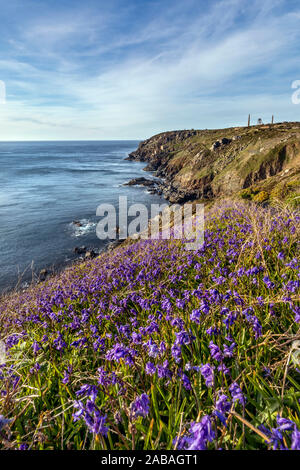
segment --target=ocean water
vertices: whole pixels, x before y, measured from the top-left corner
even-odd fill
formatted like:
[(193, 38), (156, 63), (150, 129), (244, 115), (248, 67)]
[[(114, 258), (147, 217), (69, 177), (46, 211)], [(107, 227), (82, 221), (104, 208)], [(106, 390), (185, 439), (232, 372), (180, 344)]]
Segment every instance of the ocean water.
[[(138, 141), (111, 141), (69, 142), (0, 142), (0, 293), (18, 284), (23, 285), (32, 278), (32, 271), (37, 273), (42, 269), (59, 268), (71, 262), (78, 256), (73, 253), (76, 246), (84, 246), (101, 250), (107, 242), (100, 241), (96, 235), (96, 225), (100, 218), (96, 216), (96, 207), (102, 203), (111, 203), (117, 206), (119, 196), (127, 196), (129, 204), (142, 203), (150, 207), (150, 203), (162, 203), (163, 199), (157, 195), (150, 195), (144, 187), (123, 186), (126, 181), (138, 176), (151, 176), (143, 171), (144, 163), (126, 161), (125, 157), (138, 146)], [(80, 228), (74, 224), (76, 220), (81, 222)]]

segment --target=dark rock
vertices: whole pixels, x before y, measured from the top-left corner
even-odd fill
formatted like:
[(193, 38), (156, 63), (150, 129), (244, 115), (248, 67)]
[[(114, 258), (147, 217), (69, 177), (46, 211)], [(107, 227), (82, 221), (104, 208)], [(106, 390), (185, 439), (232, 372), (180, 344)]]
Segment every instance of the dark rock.
[(80, 221), (76, 220), (75, 220), (71, 223), (73, 223), (73, 225), (80, 227), (82, 226), (82, 223)]
[(232, 140), (224, 137), (221, 141), (223, 145), (229, 145), (227, 144), (231, 143)]
[(83, 246), (79, 247), (75, 247), (74, 249), (74, 253), (77, 254), (82, 254), (86, 253), (87, 249), (87, 247), (86, 246)]
[(97, 253), (93, 250), (88, 250), (90, 251), (86, 251), (85, 256), (86, 259), (94, 259), (97, 255)]
[(138, 177), (140, 178), (135, 178), (124, 184), (129, 186), (136, 185), (140, 185), (144, 186), (151, 187), (155, 186), (157, 183), (153, 180), (149, 180), (143, 177)]
[(221, 146), (221, 142), (219, 141), (215, 141), (217, 142), (214, 142), (211, 148), (211, 150), (215, 150)]
[(49, 273), (47, 270), (48, 269), (42, 269), (39, 274), (39, 280), (41, 281), (45, 281)]
[(219, 148), (223, 145), (227, 145), (232, 142), (232, 140), (225, 137), (221, 139), (221, 141), (219, 140), (213, 143), (212, 148), (211, 146), (211, 150), (215, 150)]

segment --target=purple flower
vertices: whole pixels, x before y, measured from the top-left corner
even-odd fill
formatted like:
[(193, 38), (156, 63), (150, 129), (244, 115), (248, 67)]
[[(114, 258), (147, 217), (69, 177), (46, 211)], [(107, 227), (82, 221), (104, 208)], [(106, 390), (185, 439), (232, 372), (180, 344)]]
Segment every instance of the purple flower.
[(115, 385), (118, 381), (116, 374), (114, 372), (110, 373), (106, 371), (101, 367), (100, 366), (97, 370), (98, 374), (98, 384), (104, 386), (102, 387), (107, 387), (110, 385)]
[(234, 403), (235, 402), (240, 401), (240, 403), (244, 405), (246, 403), (246, 399), (242, 392), (240, 386), (235, 382), (230, 385), (229, 390), (231, 394)]
[(148, 342), (143, 344), (148, 347), (148, 353), (150, 357), (154, 357), (154, 358), (158, 356), (159, 354), (159, 349), (156, 343), (150, 338)]
[(106, 359), (111, 361), (114, 360), (118, 362), (122, 359), (124, 359), (125, 363), (129, 365), (133, 365), (134, 364), (133, 359), (136, 355), (136, 351), (130, 348), (125, 346), (121, 343), (118, 343), (114, 345), (112, 349), (108, 350), (106, 354)]
[(210, 341), (209, 346), (209, 347), (211, 354), (212, 358), (219, 362), (223, 360), (223, 356), (218, 346), (213, 343), (213, 341)]
[(255, 334), (255, 337), (256, 339), (262, 335), (262, 328), (260, 323), (255, 315), (251, 318), (252, 328)]
[(293, 312), (295, 313), (295, 321), (296, 323), (300, 323), (300, 307), (297, 306), (293, 308)]
[(280, 415), (277, 415), (276, 422), (277, 420), (278, 429), (280, 429), (282, 431), (288, 431), (294, 429), (295, 425), (296, 424), (292, 421), (288, 419), (280, 417)]
[(132, 342), (135, 344), (140, 344), (142, 340), (142, 335), (140, 334), (135, 333), (137, 332), (133, 332), (132, 335)]
[(200, 371), (205, 381), (207, 387), (212, 387), (214, 382), (214, 367), (208, 363), (206, 364), (205, 364), (200, 367)]
[(140, 416), (145, 417), (148, 415), (150, 402), (149, 398), (147, 394), (143, 393), (143, 394), (136, 398), (134, 402), (131, 403), (131, 411), (134, 418), (136, 418)]
[(181, 347), (175, 344), (174, 344), (171, 349), (171, 353), (176, 363), (179, 363), (181, 360)]
[(262, 425), (258, 428), (263, 431), (270, 439), (270, 444), (271, 442), (273, 450), (281, 449), (279, 450), (286, 450), (287, 448), (284, 443), (283, 437), (283, 433), (287, 433), (288, 432), (293, 431), (291, 437), (291, 450), (300, 450), (300, 432), (297, 428), (295, 423), (291, 420), (284, 418), (280, 417), (278, 414), (276, 419), (277, 423), (277, 427), (270, 430)]
[(262, 328), (260, 323), (258, 319), (254, 314), (253, 316), (253, 311), (252, 307), (246, 309), (241, 313), (243, 313), (246, 319), (252, 326), (252, 328), (255, 334), (255, 338), (257, 339), (262, 333)]
[(62, 380), (62, 383), (67, 384), (68, 384), (70, 379), (70, 374), (72, 373), (72, 369), (73, 370), (71, 365), (69, 365), (67, 369), (67, 370), (64, 371), (64, 376)]
[(170, 378), (172, 374), (171, 373), (170, 369), (168, 367), (168, 360), (164, 361), (163, 365), (158, 364), (157, 367), (157, 374), (159, 378)]
[(224, 375), (230, 374), (228, 373), (230, 372), (229, 369), (224, 365), (226, 364), (222, 363), (218, 365), (217, 370), (223, 374)]
[(173, 319), (172, 318), (171, 325), (173, 326), (183, 330), (184, 326), (184, 322), (181, 318), (177, 317)]
[(162, 356), (165, 352), (167, 348), (166, 349), (166, 345), (164, 341), (161, 341), (159, 347), (159, 351)]
[(185, 303), (186, 303), (184, 299), (177, 299), (176, 302), (176, 306), (179, 308), (183, 309), (185, 307)]
[(194, 322), (199, 324), (200, 322), (200, 318), (202, 314), (208, 315), (209, 313), (209, 306), (207, 302), (203, 301), (198, 309), (193, 310), (190, 316), (190, 320)]
[(32, 368), (31, 367), (29, 372), (32, 374), (39, 371), (40, 369), (40, 364), (37, 362)]
[(207, 441), (211, 442), (215, 438), (215, 434), (213, 430), (210, 416), (205, 415), (199, 423), (192, 423), (189, 431), (191, 436), (187, 440), (187, 450), (205, 450), (207, 447)]
[(265, 377), (269, 377), (271, 375), (271, 371), (270, 368), (269, 368), (265, 366), (263, 368), (263, 376)]
[(200, 322), (200, 318), (202, 313), (200, 309), (194, 309), (190, 315), (190, 320), (194, 322), (199, 324)]
[(179, 368), (178, 375), (181, 379), (184, 387), (186, 390), (191, 390), (191, 384), (189, 379), (187, 375), (180, 369)]
[(223, 322), (225, 325), (228, 330), (230, 326), (233, 325), (237, 318), (237, 315), (233, 313), (229, 313), (223, 321)]
[(53, 342), (53, 343), (58, 351), (61, 351), (67, 346), (65, 342), (61, 333), (59, 332), (58, 331), (57, 337)]
[(102, 416), (98, 410), (95, 410), (94, 413), (94, 417), (93, 422), (91, 426), (89, 426), (90, 431), (98, 435), (99, 434), (106, 436), (108, 431), (108, 428), (105, 426), (106, 422), (106, 415)]
[(268, 289), (273, 289), (275, 288), (275, 284), (272, 282), (268, 276), (264, 276), (263, 280)]
[(156, 371), (156, 367), (155, 366), (152, 362), (148, 362), (146, 365), (145, 370), (147, 375), (154, 375)]
[(29, 446), (27, 445), (29, 444), (23, 443), (19, 445), (19, 449), (17, 449), (23, 451), (28, 450)]
[(215, 409), (214, 413), (220, 420), (225, 427), (227, 425), (227, 421), (225, 415), (225, 413), (229, 411), (231, 407), (231, 403), (228, 398), (226, 394), (221, 393), (219, 395), (215, 405)]
[(35, 355), (39, 352), (38, 351), (42, 349), (37, 341), (34, 341), (32, 345), (33, 351)]
[(300, 288), (300, 281), (294, 281), (290, 280), (292, 281), (288, 281), (286, 285), (283, 287), (287, 290), (292, 293), (296, 293)]
[(273, 445), (273, 450), (277, 450), (278, 448), (278, 446), (281, 450), (285, 449), (285, 446), (283, 444), (283, 438), (282, 434), (279, 429), (275, 428), (271, 429), (270, 440)]
[(64, 374), (64, 376), (62, 380), (63, 385), (64, 384), (68, 384), (70, 379), (70, 375), (65, 369)]
[(87, 426), (90, 432), (98, 435), (99, 434), (106, 436), (108, 431), (108, 429), (105, 424), (106, 424), (106, 415), (102, 416), (94, 401), (88, 400), (85, 406), (82, 401), (78, 401), (74, 402), (74, 406), (77, 410), (73, 415), (74, 422), (80, 420), (78, 419), (83, 419)]
[(76, 396), (80, 396), (89, 397), (90, 400), (94, 402), (97, 396), (98, 392), (97, 386), (85, 384), (76, 392)]
[(83, 402), (79, 400), (76, 400), (73, 405), (75, 409), (77, 409), (78, 410), (73, 413), (73, 417), (74, 421), (77, 421), (83, 417), (85, 412), (85, 407)]
[(11, 419), (7, 419), (3, 417), (5, 416), (1, 415), (0, 416), (0, 431), (7, 425), (13, 420)]
[(295, 428), (292, 434), (292, 442), (291, 449), (294, 450), (300, 450), (300, 432), (295, 426)]
[(176, 344), (183, 345), (187, 345), (194, 341), (195, 339), (195, 337), (187, 332), (183, 330), (178, 333), (175, 333), (176, 337), (175, 345)]
[[(93, 401), (88, 400), (85, 407), (82, 404), (82, 402), (78, 402), (79, 404), (79, 414), (76, 416), (77, 420), (80, 416), (84, 420), (90, 432), (98, 435), (99, 434), (106, 436), (109, 429), (105, 426), (106, 422), (106, 415), (101, 415), (100, 411), (96, 406)], [(74, 405), (76, 408), (76, 403)]]
[(227, 395), (226, 395), (222, 393), (221, 394), (220, 393), (216, 402), (216, 409), (221, 412), (224, 413), (229, 411), (231, 407), (231, 404)]
[(209, 336), (215, 335), (215, 336), (220, 334), (220, 332), (217, 327), (211, 327), (207, 329), (206, 332)]
[(233, 355), (233, 351), (236, 345), (237, 344), (233, 342), (231, 345), (228, 345), (224, 344), (223, 347), (223, 351), (224, 357), (226, 357), (231, 358)]

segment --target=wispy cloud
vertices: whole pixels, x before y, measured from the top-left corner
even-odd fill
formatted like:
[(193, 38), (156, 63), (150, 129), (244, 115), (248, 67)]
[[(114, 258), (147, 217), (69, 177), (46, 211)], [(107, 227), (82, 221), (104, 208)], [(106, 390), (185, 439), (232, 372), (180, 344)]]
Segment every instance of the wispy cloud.
[(7, 105), (0, 107), (1, 139), (84, 138), (106, 139), (117, 138), (142, 138), (165, 129), (196, 127), (213, 127), (243, 124), (248, 113), (267, 115), (274, 113), (280, 119), (296, 119), (298, 108), (290, 102), (290, 84), (297, 77), (299, 60), (300, 12), (292, 1), (264, 1), (228, 0), (209, 2), (192, 1), (180, 2), (119, 1), (109, 8), (89, 0), (83, 8), (76, 2), (70, 2), (68, 7), (58, 5), (55, 13), (25, 17), (21, 25), (21, 14), (13, 29), (16, 34), (12, 38), (10, 28), (5, 28), (0, 49), (4, 51), (0, 62), (0, 77), (7, 85)]

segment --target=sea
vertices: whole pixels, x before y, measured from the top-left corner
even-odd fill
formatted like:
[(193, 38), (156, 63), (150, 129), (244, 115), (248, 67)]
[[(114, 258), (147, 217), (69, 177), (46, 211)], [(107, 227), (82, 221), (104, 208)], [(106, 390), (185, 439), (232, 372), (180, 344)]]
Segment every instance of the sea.
[(119, 196), (127, 196), (129, 205), (137, 203), (145, 204), (149, 208), (152, 203), (162, 204), (164, 200), (158, 195), (151, 195), (145, 186), (124, 186), (130, 179), (142, 176), (155, 178), (144, 171), (145, 163), (125, 160), (129, 153), (137, 148), (139, 141), (74, 141), (52, 142), (0, 142), (0, 293), (19, 287), (26, 287), (38, 274), (41, 270), (56, 271), (73, 262), (79, 256), (73, 251), (77, 246), (101, 252), (110, 240), (100, 240), (96, 234), (96, 226), (100, 219), (96, 214), (96, 209), (100, 204), (109, 203), (118, 209)]

